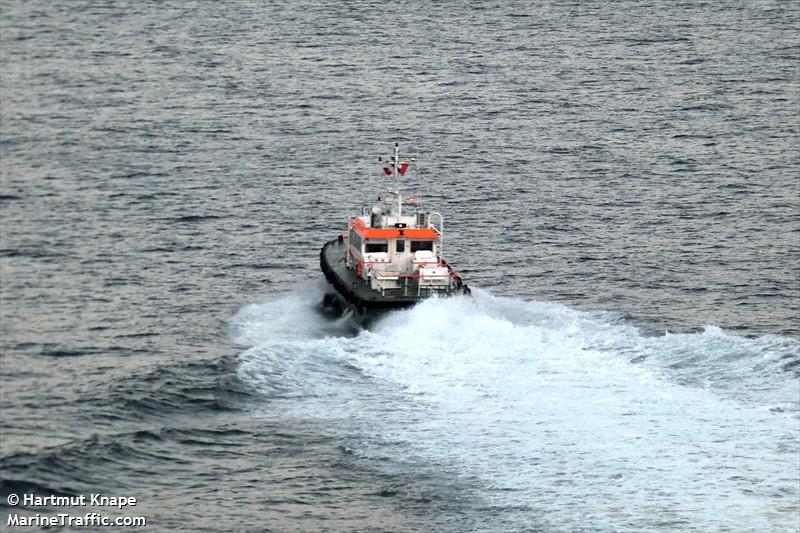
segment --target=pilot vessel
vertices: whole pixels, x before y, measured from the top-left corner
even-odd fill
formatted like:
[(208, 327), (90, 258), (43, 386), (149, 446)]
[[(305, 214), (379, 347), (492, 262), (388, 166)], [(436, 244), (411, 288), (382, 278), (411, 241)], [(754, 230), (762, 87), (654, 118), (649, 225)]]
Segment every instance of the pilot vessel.
[(371, 207), (363, 208), (361, 214), (349, 216), (346, 228), (337, 238), (325, 243), (320, 253), (321, 269), (330, 285), (323, 304), (346, 311), (351, 309), (357, 322), (366, 324), (387, 310), (407, 308), (430, 296), (446, 296), (470, 293), (469, 289), (460, 276), (443, 258), (444, 220), (441, 214), (420, 209), (413, 198), (404, 199), (397, 182), (417, 160), (413, 157), (401, 161), (399, 147), (396, 143), (393, 155), (383, 160), (383, 171), (393, 178), (393, 187), (387, 199)]

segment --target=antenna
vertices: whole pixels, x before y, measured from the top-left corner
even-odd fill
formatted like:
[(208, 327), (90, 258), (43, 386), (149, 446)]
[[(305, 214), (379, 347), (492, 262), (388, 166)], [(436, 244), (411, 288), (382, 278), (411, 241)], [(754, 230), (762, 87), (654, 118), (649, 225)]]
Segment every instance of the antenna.
[(399, 221), (402, 214), (402, 197), (401, 197), (397, 178), (399, 162), (399, 143), (395, 142), (394, 161), (393, 169), (394, 187), (394, 193), (397, 199), (397, 215)]
[[(388, 166), (383, 167), (385, 174), (392, 177), (393, 183), (389, 193), (395, 196), (391, 201), (389, 214), (397, 216), (398, 220), (402, 215), (402, 210), (403, 200), (400, 190), (398, 176), (404, 176), (411, 165), (416, 162), (416, 156), (411, 156), (408, 161), (400, 161), (399, 143), (395, 142), (394, 154), (386, 158), (386, 163)], [(378, 161), (382, 162), (384, 158), (378, 157)]]

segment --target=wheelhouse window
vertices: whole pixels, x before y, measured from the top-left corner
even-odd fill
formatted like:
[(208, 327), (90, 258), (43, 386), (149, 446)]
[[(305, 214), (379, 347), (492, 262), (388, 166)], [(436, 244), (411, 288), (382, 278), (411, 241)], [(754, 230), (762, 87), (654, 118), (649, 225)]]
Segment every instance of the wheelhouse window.
[(422, 251), (422, 250), (433, 251), (433, 241), (430, 240), (420, 241), (411, 240), (411, 252)]
[(400, 253), (404, 252), (405, 248), (405, 240), (396, 240), (396, 253)]
[(384, 252), (384, 253), (388, 252), (388, 241), (373, 241), (368, 243), (367, 241), (365, 251), (367, 253), (375, 253)]

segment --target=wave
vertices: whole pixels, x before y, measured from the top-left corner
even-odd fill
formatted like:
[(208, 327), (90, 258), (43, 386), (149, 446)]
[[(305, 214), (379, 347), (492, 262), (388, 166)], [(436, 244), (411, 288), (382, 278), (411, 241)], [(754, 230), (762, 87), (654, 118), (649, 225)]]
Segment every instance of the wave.
[(495, 297), (477, 289), (472, 298), (430, 299), (411, 309), (390, 314), (370, 331), (348, 332), (341, 323), (315, 313), (316, 293), (294, 293), (267, 303), (246, 307), (234, 319), (234, 338), (249, 348), (240, 355), (238, 377), (269, 399), (269, 409), (322, 421), (340, 433), (350, 449), (366, 461), (418, 468), (420, 464), (449, 472), (480, 487), (490, 504), (518, 512), (524, 507), (541, 519), (543, 509), (551, 527), (606, 530), (746, 528), (781, 531), (797, 520), (799, 458), (797, 382), (798, 341), (781, 337), (742, 338), (711, 326), (698, 333), (646, 337), (614, 314), (580, 312), (558, 304)]

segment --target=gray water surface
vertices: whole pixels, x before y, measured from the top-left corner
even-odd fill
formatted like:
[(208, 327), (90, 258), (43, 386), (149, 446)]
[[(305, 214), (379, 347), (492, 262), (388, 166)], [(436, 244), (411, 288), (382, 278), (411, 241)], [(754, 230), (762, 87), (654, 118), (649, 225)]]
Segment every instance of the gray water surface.
[[(766, 531), (796, 531), (799, 518), (798, 366), (800, 359), (800, 8), (795, 2), (611, 3), (318, 2), (3, 2), (0, 6), (0, 399), (0, 496), (21, 492), (80, 494), (98, 491), (136, 496), (155, 529), (175, 531)], [(358, 335), (314, 310), (322, 291), (318, 248), (341, 231), (347, 216), (390, 187), (376, 161), (397, 142), (420, 161), (404, 186), (421, 204), (444, 213), (447, 257), (476, 291), (472, 301), (429, 302)]]

